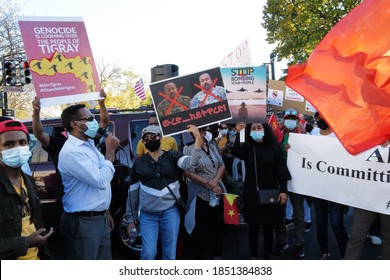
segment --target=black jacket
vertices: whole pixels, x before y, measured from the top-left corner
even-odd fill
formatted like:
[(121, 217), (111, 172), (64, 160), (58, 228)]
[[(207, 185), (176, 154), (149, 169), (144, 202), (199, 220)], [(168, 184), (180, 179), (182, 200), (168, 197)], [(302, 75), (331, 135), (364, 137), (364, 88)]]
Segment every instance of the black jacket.
[[(17, 193), (8, 177), (4, 168), (0, 164), (0, 259), (16, 259), (17, 257), (26, 255), (28, 248), (29, 242), (27, 237), (21, 237), (22, 225), (22, 209), (23, 203), (20, 196)], [(43, 228), (43, 219), (40, 200), (36, 194), (34, 181), (33, 181), (32, 177), (25, 174), (21, 171), (22, 176), (29, 196), (30, 206), (32, 210), (32, 218), (36, 228), (36, 229)]]

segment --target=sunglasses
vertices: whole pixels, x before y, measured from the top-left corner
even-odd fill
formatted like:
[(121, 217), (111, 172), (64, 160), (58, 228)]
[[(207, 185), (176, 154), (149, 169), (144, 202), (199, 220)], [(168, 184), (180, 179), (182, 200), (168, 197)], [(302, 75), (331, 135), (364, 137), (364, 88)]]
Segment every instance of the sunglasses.
[(150, 135), (146, 135), (142, 138), (143, 142), (148, 143), (150, 141), (154, 141), (158, 139), (160, 139), (160, 135), (158, 134), (148, 134)]
[(289, 109), (284, 112), (286, 116), (287, 115), (297, 115), (298, 113), (298, 111), (294, 109)]
[(87, 118), (81, 118), (76, 121), (78, 121), (85, 120), (90, 122), (94, 120), (94, 116), (92, 115), (91, 115)]

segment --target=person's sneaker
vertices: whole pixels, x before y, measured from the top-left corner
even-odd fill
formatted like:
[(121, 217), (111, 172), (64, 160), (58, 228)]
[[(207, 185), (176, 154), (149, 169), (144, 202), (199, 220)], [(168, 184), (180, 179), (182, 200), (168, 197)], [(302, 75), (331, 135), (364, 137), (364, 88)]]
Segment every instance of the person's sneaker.
[(326, 253), (322, 254), (322, 255), (320, 259), (321, 260), (331, 260), (330, 255), (330, 253)]
[(382, 245), (382, 241), (380, 237), (368, 234), (367, 236), (370, 240), (371, 238), (371, 243), (374, 245), (378, 246)]
[(312, 226), (311, 222), (307, 222), (305, 228), (305, 232), (310, 232), (310, 231), (312, 227)]
[(292, 226), (293, 224), (293, 220), (291, 219), (285, 219), (285, 226), (288, 227)]
[(301, 246), (295, 246), (294, 250), (294, 254), (295, 258), (300, 259), (304, 258), (305, 254), (304, 252), (304, 248), (303, 245), (299, 245)]
[(285, 251), (289, 249), (289, 245), (288, 243), (284, 244), (278, 242), (274, 248), (272, 252), (272, 254), (276, 255), (280, 255), (281, 254)]

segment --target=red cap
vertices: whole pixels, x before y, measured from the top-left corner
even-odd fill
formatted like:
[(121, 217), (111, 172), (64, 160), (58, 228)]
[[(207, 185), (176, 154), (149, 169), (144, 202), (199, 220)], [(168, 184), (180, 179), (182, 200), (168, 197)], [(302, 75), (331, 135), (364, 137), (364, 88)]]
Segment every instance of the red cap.
[(0, 122), (0, 134), (5, 132), (12, 131), (23, 131), (27, 136), (29, 140), (29, 133), (27, 129), (24, 124), (18, 121), (14, 120), (8, 120)]

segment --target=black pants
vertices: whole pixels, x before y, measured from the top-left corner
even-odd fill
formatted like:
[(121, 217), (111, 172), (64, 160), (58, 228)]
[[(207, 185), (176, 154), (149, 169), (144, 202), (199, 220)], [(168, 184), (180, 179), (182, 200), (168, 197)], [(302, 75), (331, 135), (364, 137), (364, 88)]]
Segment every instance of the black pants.
[(200, 260), (209, 259), (213, 257), (222, 257), (223, 222), (223, 202), (221, 198), (219, 205), (212, 207), (205, 201), (197, 197), (195, 219), (195, 227), (191, 234), (190, 241), (190, 254), (192, 259)]

